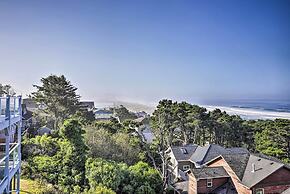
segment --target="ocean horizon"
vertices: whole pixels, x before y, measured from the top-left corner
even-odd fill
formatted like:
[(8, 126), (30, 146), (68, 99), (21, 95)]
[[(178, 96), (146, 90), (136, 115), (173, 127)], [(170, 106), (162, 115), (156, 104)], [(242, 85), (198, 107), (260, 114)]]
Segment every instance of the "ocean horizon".
[[(191, 103), (204, 107), (209, 111), (211, 111), (217, 108), (221, 110), (226, 112), (231, 115), (238, 115), (242, 118), (246, 120), (268, 119), (272, 120), (277, 119), (290, 119), (290, 101), (258, 100), (253, 101), (247, 100), (239, 100), (241, 101), (235, 100), (236, 101), (230, 100), (225, 101), (219, 101), (213, 102), (213, 101), (205, 103)], [(151, 115), (154, 111), (158, 103), (141, 103), (121, 101), (112, 102), (95, 102), (96, 108), (115, 107), (113, 106), (122, 104), (130, 110), (135, 112), (143, 110)]]
[(203, 105), (200, 105), (206, 108), (210, 111), (215, 110), (213, 109), (218, 108), (222, 110), (222, 111), (226, 111), (228, 114), (233, 115), (235, 114), (240, 116), (244, 119), (248, 120), (265, 119), (271, 119), (271, 120), (279, 118), (282, 119), (290, 119), (290, 101), (286, 100), (227, 100), (229, 101), (224, 101), (210, 102)]

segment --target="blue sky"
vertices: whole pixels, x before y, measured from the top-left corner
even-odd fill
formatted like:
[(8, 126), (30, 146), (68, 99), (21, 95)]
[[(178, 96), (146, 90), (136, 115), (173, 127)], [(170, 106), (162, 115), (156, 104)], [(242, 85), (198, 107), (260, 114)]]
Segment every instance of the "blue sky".
[(290, 1), (276, 0), (214, 0), (210, 1), (204, 0), (197, 1), (193, 0), (163, 0), (114, 1), (106, 0), (66, 1), (62, 0), (36, 1), (0, 1), (0, 60), (1, 70), (0, 83), (11, 84), (17, 92), (25, 95), (33, 90), (32, 84), (39, 83), (40, 78), (52, 74), (63, 74), (77, 86), (84, 99), (103, 100), (129, 100), (147, 102), (157, 101), (162, 98), (170, 98), (202, 103), (208, 100), (257, 99), (290, 99)]

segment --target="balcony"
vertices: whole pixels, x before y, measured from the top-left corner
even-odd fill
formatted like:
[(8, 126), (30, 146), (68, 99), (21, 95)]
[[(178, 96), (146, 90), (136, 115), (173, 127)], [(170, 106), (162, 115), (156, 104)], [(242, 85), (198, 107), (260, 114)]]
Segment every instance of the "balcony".
[[(21, 103), (21, 97), (12, 97), (9, 96), (5, 97), (0, 97), (0, 193), (19, 193), (20, 183), (20, 177), (21, 155), (21, 122), (22, 118)], [(17, 183), (17, 187), (16, 187), (12, 188), (12, 182)], [(14, 181), (11, 180), (14, 179)]]
[(21, 97), (11, 97), (7, 96), (9, 97), (0, 97), (0, 130), (7, 128), (11, 124), (19, 122), (21, 119)]

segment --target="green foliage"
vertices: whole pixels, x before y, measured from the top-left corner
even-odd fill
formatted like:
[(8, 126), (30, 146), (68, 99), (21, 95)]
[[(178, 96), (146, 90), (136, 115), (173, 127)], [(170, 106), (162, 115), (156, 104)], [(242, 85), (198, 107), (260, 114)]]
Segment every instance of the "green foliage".
[(83, 189), (85, 181), (85, 166), (87, 150), (87, 147), (84, 141), (83, 135), (85, 131), (82, 129), (81, 125), (78, 120), (71, 119), (65, 121), (63, 126), (60, 130), (60, 135), (62, 139), (59, 142), (60, 146), (60, 150), (56, 156), (60, 162), (61, 170), (59, 174), (58, 183), (62, 189), (66, 192), (70, 193), (74, 191), (81, 190)]
[(85, 166), (87, 150), (83, 136), (84, 131), (81, 127), (81, 123), (74, 119), (66, 120), (63, 126), (60, 130), (60, 138), (54, 138), (44, 135), (45, 136), (40, 136), (24, 141), (24, 147), (32, 148), (27, 151), (28, 158), (27, 159), (27, 165), (24, 166), (24, 174), (30, 178), (43, 180), (54, 185), (59, 190), (65, 193), (79, 193), (85, 188)]
[(119, 118), (120, 122), (122, 122), (126, 120), (132, 120), (137, 118), (137, 117), (134, 113), (130, 112), (127, 108), (121, 105), (120, 107), (114, 109), (114, 111), (117, 117)]
[(106, 188), (107, 187), (97, 186), (95, 190), (94, 194), (115, 194), (115, 192), (110, 189)]
[(164, 141), (166, 147), (173, 144), (184, 144), (193, 143), (201, 145), (208, 143), (216, 143), (227, 147), (240, 146), (247, 146), (248, 141), (252, 140), (250, 130), (249, 128), (239, 116), (235, 115), (231, 116), (217, 109), (213, 111), (209, 112), (204, 108), (184, 102), (179, 103), (168, 100), (163, 100), (159, 102), (156, 110), (155, 110), (151, 119), (151, 125), (153, 128), (157, 141)]
[(282, 119), (277, 119), (274, 121), (262, 121), (262, 120), (255, 122), (257, 123), (251, 124), (254, 126), (256, 130), (255, 137), (256, 150), (267, 155), (275, 157), (284, 161), (290, 163), (290, 120)]
[(161, 178), (158, 172), (152, 168), (147, 164), (143, 162), (140, 162), (132, 166), (128, 167), (126, 164), (113, 162), (114, 161), (108, 161), (101, 159), (89, 159), (86, 164), (87, 178), (88, 178), (91, 189), (97, 188), (100, 185), (105, 187), (110, 188), (118, 193), (127, 193), (131, 194), (138, 193), (142, 194), (151, 193), (153, 194), (158, 193), (162, 193), (161, 191), (162, 189)]
[(42, 155), (52, 156), (56, 154), (56, 153), (59, 149), (59, 145), (57, 139), (51, 137), (46, 134), (42, 136), (37, 136), (34, 138), (25, 138), (22, 143), (22, 159), (25, 160), (32, 157)]
[(114, 118), (112, 119), (111, 119), (107, 121), (97, 121), (91, 126), (89, 127), (92, 127), (98, 130), (99, 129), (104, 129), (109, 132), (112, 133), (116, 133), (121, 131), (122, 129), (122, 124), (118, 122), (118, 120)]
[(115, 191), (117, 191), (119, 186), (123, 184), (123, 182), (126, 178), (126, 171), (127, 167), (125, 164), (113, 162), (109, 162), (105, 160), (101, 159), (89, 159), (86, 164), (86, 169), (87, 173), (86, 175), (89, 181), (89, 184), (91, 188), (95, 188), (99, 185), (101, 185), (110, 188)]
[(44, 108), (44, 112), (48, 114), (53, 116), (55, 120), (55, 124), (54, 129), (58, 127), (57, 125), (65, 119), (72, 115), (76, 113), (79, 108), (79, 100), (80, 96), (76, 94), (77, 88), (72, 85), (63, 75), (59, 76), (55, 75), (51, 75), (45, 78), (41, 78), (42, 86), (32, 85), (38, 90), (32, 93), (32, 97), (36, 102), (41, 104)]
[[(135, 135), (130, 133), (126, 133), (122, 132), (125, 130), (120, 129), (112, 130), (111, 124), (106, 124), (96, 128), (93, 126), (87, 126), (86, 131), (85, 139), (87, 144), (90, 148), (89, 153), (91, 157), (96, 158), (100, 157), (100, 158), (113, 160), (119, 162), (124, 162), (130, 165), (135, 163), (140, 160), (144, 160), (145, 156), (144, 150), (142, 150), (140, 143), (140, 139)], [(122, 131), (120, 132), (112, 133), (110, 131)], [(121, 127), (121, 125), (117, 125)]]
[(131, 173), (131, 178), (130, 183), (132, 186), (136, 191), (136, 193), (160, 193), (161, 190), (162, 192), (162, 183), (161, 178), (159, 172), (151, 167), (146, 163), (142, 162), (138, 162), (138, 163), (134, 165), (129, 167), (130, 175)]
[(95, 121), (95, 116), (93, 112), (94, 111), (89, 111), (86, 109), (81, 109), (79, 110), (71, 117), (77, 119), (82, 125), (86, 125), (91, 124)]
[(56, 185), (58, 184), (59, 168), (59, 162), (55, 157), (45, 156), (35, 156), (32, 160), (31, 165), (32, 163), (31, 167), (33, 174), (32, 178), (35, 179), (41, 179), (46, 181), (51, 184)]

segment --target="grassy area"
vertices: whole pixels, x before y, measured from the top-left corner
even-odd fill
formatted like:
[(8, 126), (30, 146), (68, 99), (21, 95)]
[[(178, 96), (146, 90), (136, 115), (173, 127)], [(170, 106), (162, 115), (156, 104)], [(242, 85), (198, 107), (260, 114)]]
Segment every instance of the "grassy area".
[(40, 182), (32, 180), (26, 179), (21, 179), (20, 184), (20, 190), (21, 190), (20, 194), (38, 194), (51, 193), (50, 191), (52, 190), (50, 186), (49, 185), (41, 184)]

